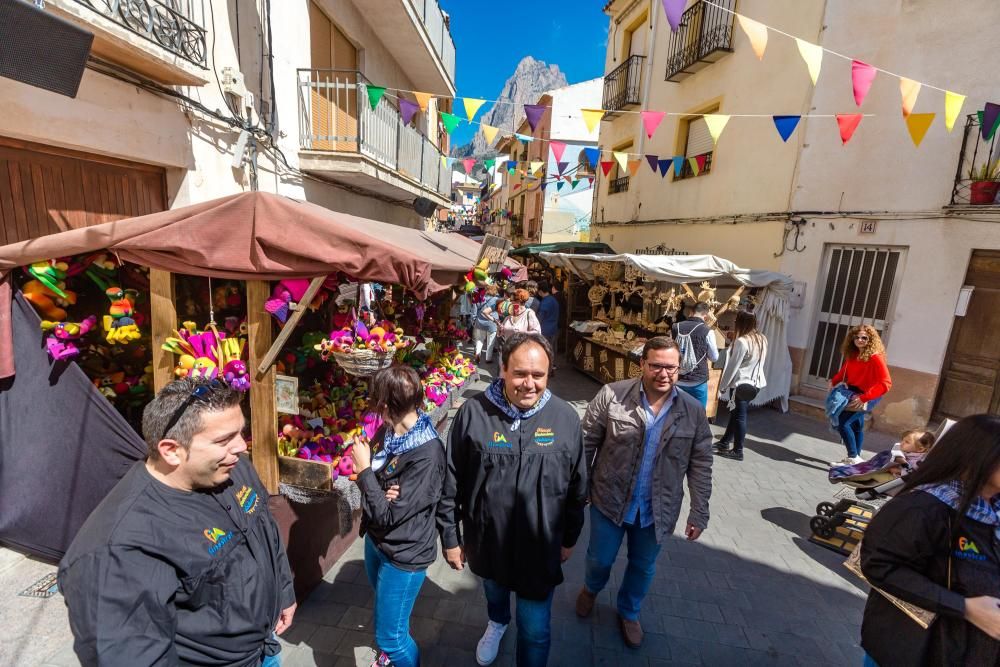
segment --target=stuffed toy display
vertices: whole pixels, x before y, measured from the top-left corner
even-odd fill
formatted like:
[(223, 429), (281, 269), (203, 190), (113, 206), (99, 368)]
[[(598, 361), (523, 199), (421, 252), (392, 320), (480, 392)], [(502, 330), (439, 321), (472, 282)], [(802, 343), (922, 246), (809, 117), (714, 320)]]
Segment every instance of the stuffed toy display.
[(81, 350), (77, 343), (96, 326), (97, 317), (92, 315), (79, 323), (65, 322), (56, 322), (43, 320), (40, 325), (42, 330), (52, 332), (46, 338), (46, 348), (51, 357), (55, 360), (61, 361), (73, 358), (79, 355)]

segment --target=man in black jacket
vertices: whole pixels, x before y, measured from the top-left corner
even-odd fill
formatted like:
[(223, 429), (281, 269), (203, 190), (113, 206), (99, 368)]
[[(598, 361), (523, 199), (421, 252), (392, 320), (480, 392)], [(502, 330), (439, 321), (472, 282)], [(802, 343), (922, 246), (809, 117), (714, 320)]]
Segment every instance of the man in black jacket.
[(75, 652), (84, 666), (227, 665), (250, 667), (277, 665), (280, 646), (274, 636), (290, 626), (296, 606), (290, 570), (276, 524), (268, 510), (268, 495), (250, 463), (239, 455), (248, 449), (243, 438), (244, 418), (239, 406), (240, 394), (217, 382), (187, 378), (167, 385), (144, 410), (143, 429), (149, 448), (148, 459), (135, 465), (88, 518), (60, 564), (58, 582), (68, 607)]
[(510, 592), (516, 593), (518, 630), (517, 663), (520, 667), (545, 665), (549, 654), (551, 607), (555, 587), (563, 581), (561, 563), (568, 559), (582, 529), (586, 499), (586, 469), (579, 416), (568, 403), (552, 395), (547, 388), (552, 352), (548, 342), (538, 334), (515, 333), (503, 347), (503, 376), (492, 383), (485, 393), (466, 402), (457, 413), (448, 441), (445, 487), (439, 506), (439, 523), (446, 560), (455, 569), (460, 571), (466, 558), (473, 572), (483, 578), (490, 622), (476, 650), (479, 665), (489, 665), (495, 660), (501, 639), (511, 619)]

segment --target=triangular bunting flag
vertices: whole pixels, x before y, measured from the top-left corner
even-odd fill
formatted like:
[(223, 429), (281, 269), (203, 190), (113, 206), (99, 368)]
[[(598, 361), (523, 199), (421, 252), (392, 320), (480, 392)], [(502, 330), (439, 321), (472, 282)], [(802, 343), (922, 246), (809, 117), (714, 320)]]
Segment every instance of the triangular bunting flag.
[(587, 159), (592, 169), (596, 169), (598, 161), (600, 157), (600, 149), (588, 147), (589, 148), (584, 148), (584, 152)]
[(602, 109), (581, 109), (582, 115), (588, 131), (588, 133), (593, 133), (595, 129), (603, 117), (606, 112)]
[(665, 112), (661, 111), (653, 111), (645, 110), (640, 112), (641, 117), (644, 128), (647, 134), (648, 138), (652, 139), (653, 135), (665, 116)]
[(851, 139), (855, 131), (863, 118), (863, 114), (837, 114), (836, 119), (839, 127), (842, 143), (845, 144)]
[(817, 45), (798, 38), (795, 39), (800, 53), (808, 68), (811, 79), (814, 85), (816, 84), (821, 68), (823, 56), (823, 48)]
[(663, 0), (663, 5), (667, 20), (673, 33), (678, 31), (686, 4), (686, 0)]
[(419, 108), (418, 104), (403, 98), (399, 98), (399, 109), (404, 125), (409, 125)]
[(458, 126), (462, 120), (459, 117), (453, 114), (445, 112), (439, 112), (446, 133), (450, 135)]
[(665, 177), (666, 173), (668, 172), (673, 161), (672, 159), (664, 159), (658, 161), (659, 170), (661, 177)]
[(574, 182), (575, 179), (571, 176), (568, 175), (563, 177), (566, 182)]
[(516, 168), (517, 164), (517, 162), (513, 160), (509, 160), (507, 161), (506, 161), (505, 165), (508, 170), (512, 170)]
[(579, 180), (572, 180), (571, 183), (571, 189), (575, 189), (577, 186), (579, 182)]
[(1000, 124), (1000, 105), (991, 102), (987, 102), (979, 117), (981, 128), (981, 133), (985, 141), (990, 141), (996, 131), (998, 124)]
[(658, 161), (659, 159), (657, 155), (648, 155), (648, 153), (645, 157), (650, 166), (652, 170), (656, 173), (658, 169)]
[(694, 157), (688, 159), (688, 163), (690, 164), (694, 176), (699, 176), (701, 167), (698, 160)]
[(707, 114), (703, 116), (714, 143), (717, 143), (719, 137), (726, 126), (730, 119), (730, 115), (720, 114)]
[(447, 159), (447, 166), (452, 168), (457, 160), (457, 158), (449, 157)]
[(534, 138), (528, 135), (521, 134), (519, 133), (515, 133), (516, 139), (524, 143), (529, 143), (535, 140)]
[(496, 162), (496, 158), (489, 158), (484, 160), (484, 167), (487, 171), (491, 169), (495, 166)]
[(557, 192), (562, 190), (561, 189), (565, 186), (565, 182), (561, 181), (560, 180), (557, 184)]
[(751, 43), (752, 49), (761, 61), (764, 56), (768, 39), (768, 31), (765, 25), (737, 13), (737, 18), (741, 26)]
[(776, 128), (783, 141), (786, 142), (794, 131), (799, 123), (801, 116), (795, 115), (787, 115), (779, 116), (777, 115), (772, 117)]
[(557, 167), (559, 176), (560, 175), (562, 175), (565, 171), (568, 168), (569, 164), (568, 162), (557, 162)]
[(627, 167), (629, 172), (632, 177), (635, 177), (637, 173), (642, 161), (639, 159), (635, 159), (633, 160), (629, 160)]
[(430, 100), (434, 97), (431, 94), (422, 92), (415, 92), (413, 93), (416, 98), (420, 108), (422, 112), (426, 112), (428, 108)]
[(543, 161), (532, 161), (530, 164), (530, 173), (535, 174), (544, 166), (545, 162)]
[(386, 91), (385, 87), (367, 85), (366, 88), (368, 97), (372, 110), (375, 110)]
[(499, 128), (484, 124), (481, 124), (481, 130), (488, 146), (492, 145), (499, 131)]
[(613, 151), (613, 158), (619, 163), (620, 170), (624, 172), (627, 168), (629, 154), (625, 152)]
[(918, 82), (904, 77), (900, 79), (900, 89), (902, 100), (902, 112), (904, 117), (908, 117), (916, 103), (922, 84)]
[(443, 156), (440, 156), (441, 163), (443, 167), (447, 167), (448, 163), (446, 156), (441, 155)]
[(567, 146), (565, 143), (557, 141), (550, 141), (550, 148), (555, 159), (557, 163), (561, 161), (565, 150)]
[(524, 108), (529, 126), (533, 132), (534, 132), (544, 113), (547, 107), (540, 105), (525, 104)]
[(472, 121), (475, 115), (485, 102), (485, 100), (472, 98), (464, 98), (463, 102), (468, 121)]
[(947, 131), (952, 132), (956, 120), (960, 113), (966, 99), (966, 96), (951, 92), (946, 90), (945, 101), (945, 120)]
[(919, 113), (906, 116), (907, 127), (914, 145), (918, 147), (924, 138), (936, 115), (935, 113)]
[(614, 161), (601, 161), (600, 165), (603, 172), (605, 176), (609, 176), (608, 175), (611, 169), (614, 165)]
[(704, 154), (694, 157), (698, 167), (698, 173), (704, 170), (707, 159), (707, 155)]
[(522, 187), (521, 183), (516, 183), (515, 185), (514, 183), (512, 190), (516, 190)]
[(876, 76), (877, 72), (876, 68), (861, 61), (852, 60), (852, 81), (854, 96), (857, 106), (861, 106)]
[(675, 176), (680, 177), (683, 172), (683, 167), (686, 159), (682, 156), (674, 156), (670, 162), (672, 162)]

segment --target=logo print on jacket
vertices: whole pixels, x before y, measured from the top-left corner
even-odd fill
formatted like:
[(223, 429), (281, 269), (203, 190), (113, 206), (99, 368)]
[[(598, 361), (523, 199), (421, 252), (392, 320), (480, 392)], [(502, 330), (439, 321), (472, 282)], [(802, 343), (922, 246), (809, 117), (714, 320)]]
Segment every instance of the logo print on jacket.
[(965, 536), (960, 536), (957, 543), (958, 549), (953, 553), (957, 557), (967, 560), (984, 561), (988, 560), (987, 556), (982, 554), (976, 544)]
[(236, 494), (236, 498), (242, 510), (247, 514), (252, 514), (256, 509), (259, 499), (256, 491), (251, 487), (244, 485)]
[(218, 528), (210, 528), (203, 531), (204, 536), (213, 544), (208, 549), (208, 553), (213, 556), (227, 543), (232, 539), (232, 532), (226, 532)]
[(511, 444), (507, 440), (504, 434), (497, 431), (495, 431), (492, 437), (492, 441), (487, 446), (492, 447), (511, 448)]
[(534, 441), (536, 445), (544, 447), (552, 445), (555, 439), (554, 430), (547, 428), (538, 428), (534, 434)]

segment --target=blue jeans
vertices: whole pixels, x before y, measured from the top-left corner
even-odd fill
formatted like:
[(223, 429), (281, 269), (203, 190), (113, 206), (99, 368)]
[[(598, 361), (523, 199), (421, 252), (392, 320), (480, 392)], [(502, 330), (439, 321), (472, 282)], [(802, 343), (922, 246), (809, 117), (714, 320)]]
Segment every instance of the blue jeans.
[(721, 441), (726, 443), (733, 442), (733, 451), (738, 452), (742, 451), (747, 429), (747, 414), (750, 401), (735, 399), (734, 408), (730, 411), (728, 423), (724, 434)]
[(701, 384), (692, 386), (687, 386), (677, 385), (679, 389), (685, 392), (695, 398), (701, 403), (703, 407), (707, 408), (708, 394), (708, 383), (707, 381)]
[[(544, 667), (547, 663), (551, 640), (551, 612), (554, 589), (545, 600), (539, 601), (517, 596), (516, 603), (516, 612), (518, 632), (516, 654), (516, 666), (521, 667)], [(492, 580), (484, 579), (483, 583), (489, 620), (507, 626), (511, 621), (510, 600), (511, 591)]]
[(623, 538), (628, 537), (628, 563), (617, 597), (618, 613), (626, 620), (638, 621), (641, 604), (651, 585), (655, 572), (655, 565), (661, 546), (656, 539), (654, 524), (644, 529), (635, 524), (617, 525), (592, 505), (590, 509), (591, 527), (586, 562), (585, 585), (588, 591), (598, 594), (607, 584)]
[(264, 656), (262, 664), (261, 662), (261, 667), (280, 667), (281, 663), (280, 653), (272, 656)]
[(368, 578), (375, 592), (374, 617), (376, 645), (387, 654), (393, 664), (399, 667), (417, 667), (419, 663), (419, 648), (409, 633), (409, 620), (415, 601), (426, 576), (426, 570), (412, 571), (403, 570), (393, 565), (376, 546), (369, 536), (365, 537), (365, 566)]
[(874, 660), (871, 656), (866, 653), (864, 658), (863, 667), (880, 667)]
[(868, 400), (868, 410), (863, 412), (842, 411), (839, 416), (839, 422), (837, 430), (841, 437), (850, 457), (861, 457), (864, 438), (864, 428), (865, 416), (872, 411), (882, 398)]

